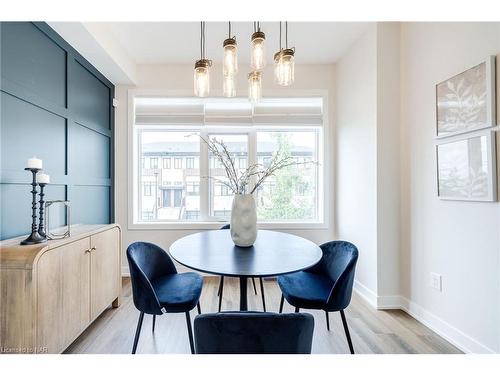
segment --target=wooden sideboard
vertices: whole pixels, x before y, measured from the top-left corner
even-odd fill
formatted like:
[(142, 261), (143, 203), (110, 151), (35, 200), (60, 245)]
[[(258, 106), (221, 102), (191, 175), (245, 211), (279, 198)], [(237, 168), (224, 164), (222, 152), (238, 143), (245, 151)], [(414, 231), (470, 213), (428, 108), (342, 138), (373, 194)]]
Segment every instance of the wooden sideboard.
[(121, 284), (121, 228), (116, 224), (109, 225), (72, 225), (71, 237), (60, 240), (52, 240), (42, 244), (22, 246), (18, 243), (24, 238), (18, 238), (0, 242), (0, 353), (62, 353), (108, 306), (118, 307), (120, 302)]

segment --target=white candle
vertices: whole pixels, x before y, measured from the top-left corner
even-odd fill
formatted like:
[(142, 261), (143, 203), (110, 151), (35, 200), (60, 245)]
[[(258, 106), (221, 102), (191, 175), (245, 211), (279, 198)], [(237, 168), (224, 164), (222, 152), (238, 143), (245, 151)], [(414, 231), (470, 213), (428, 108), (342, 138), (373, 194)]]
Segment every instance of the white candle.
[(28, 159), (28, 163), (27, 167), (30, 168), (35, 169), (42, 169), (42, 160), (35, 157)]
[(42, 184), (49, 184), (50, 182), (50, 176), (47, 174), (39, 173), (41, 174), (37, 174), (36, 179), (37, 183)]

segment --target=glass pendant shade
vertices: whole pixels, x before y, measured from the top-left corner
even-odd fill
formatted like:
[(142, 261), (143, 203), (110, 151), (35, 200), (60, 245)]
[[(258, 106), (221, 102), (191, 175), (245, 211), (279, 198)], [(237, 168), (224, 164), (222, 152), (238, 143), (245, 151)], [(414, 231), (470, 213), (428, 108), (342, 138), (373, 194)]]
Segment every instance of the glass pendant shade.
[(235, 97), (236, 95), (236, 83), (235, 76), (233, 75), (224, 75), (223, 78), (223, 96), (226, 97)]
[(293, 49), (284, 49), (275, 54), (274, 58), (275, 66), (275, 80), (278, 84), (283, 86), (287, 86), (291, 85), (294, 81), (294, 53)]
[(210, 84), (209, 69), (211, 65), (211, 60), (201, 59), (196, 62), (194, 72), (194, 92), (195, 96), (200, 97), (208, 97), (210, 89)]
[(252, 102), (256, 102), (260, 100), (262, 96), (262, 73), (259, 71), (256, 71), (249, 73), (248, 77), (249, 99)]
[(238, 72), (237, 50), (237, 46), (235, 38), (229, 38), (224, 41), (223, 46), (224, 53), (223, 58), (223, 75), (234, 75)]
[(251, 40), (252, 45), (251, 56), (251, 65), (252, 69), (257, 70), (262, 70), (265, 66), (266, 62), (265, 49), (265, 33), (258, 31), (253, 34)]

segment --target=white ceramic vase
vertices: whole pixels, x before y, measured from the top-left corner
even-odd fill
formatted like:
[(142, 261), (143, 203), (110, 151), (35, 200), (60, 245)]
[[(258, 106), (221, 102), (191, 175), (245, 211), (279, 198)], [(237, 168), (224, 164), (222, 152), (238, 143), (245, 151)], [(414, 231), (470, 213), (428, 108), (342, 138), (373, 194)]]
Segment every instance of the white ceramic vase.
[(233, 197), (230, 227), (230, 234), (235, 245), (242, 247), (249, 247), (253, 245), (257, 236), (257, 225), (256, 204), (253, 195), (249, 194), (238, 194)]

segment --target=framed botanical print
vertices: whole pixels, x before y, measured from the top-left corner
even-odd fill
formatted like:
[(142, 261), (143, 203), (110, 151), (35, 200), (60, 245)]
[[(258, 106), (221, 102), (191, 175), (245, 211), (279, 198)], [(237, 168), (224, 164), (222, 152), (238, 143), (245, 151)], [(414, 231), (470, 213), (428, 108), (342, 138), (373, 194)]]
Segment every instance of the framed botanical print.
[(448, 139), (440, 140), (436, 146), (438, 177), (438, 195), (441, 199), (477, 201), (496, 201), (496, 150), (495, 137), (492, 131), (488, 129), (470, 134), (466, 134)]
[(484, 61), (436, 85), (436, 112), (437, 116), (436, 133), (437, 137), (443, 137), (455, 135), (489, 127), (495, 126), (495, 56), (490, 56)]

